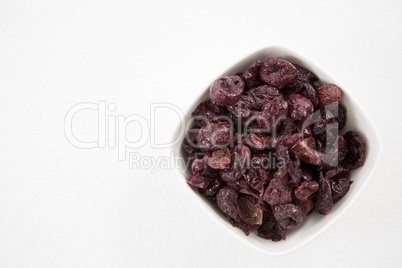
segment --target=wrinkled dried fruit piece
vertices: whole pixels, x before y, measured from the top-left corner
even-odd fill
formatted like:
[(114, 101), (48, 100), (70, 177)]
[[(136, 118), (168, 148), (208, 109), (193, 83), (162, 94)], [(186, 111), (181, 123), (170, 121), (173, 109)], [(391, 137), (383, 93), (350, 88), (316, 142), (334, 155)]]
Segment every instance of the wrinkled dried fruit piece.
[(288, 172), (291, 178), (290, 183), (293, 186), (299, 186), (301, 178), (302, 173), (300, 160), (298, 155), (292, 152), (291, 151), (290, 153), (288, 148), (280, 144), (277, 148), (276, 155), (278, 160), (281, 161), (284, 166), (284, 167)]
[(199, 191), (201, 194), (210, 199), (215, 199), (216, 194), (219, 190), (224, 184), (222, 180), (220, 178), (216, 178), (211, 182), (210, 182), (208, 186), (205, 188), (204, 189), (200, 188)]
[(233, 164), (234, 176), (239, 178), (243, 176), (247, 170), (250, 164), (250, 160), (251, 154), (250, 150), (247, 146), (243, 145), (238, 145), (234, 148), (233, 153)]
[(191, 167), (192, 172), (194, 175), (199, 174), (201, 174), (206, 168), (206, 162), (208, 158), (208, 156), (204, 156), (203, 158), (199, 159), (195, 159), (192, 164)]
[(262, 225), (258, 228), (258, 236), (259, 236), (266, 239), (270, 239), (273, 241), (279, 241), (283, 239), (284, 241), (286, 238), (286, 229), (284, 228), (278, 223), (273, 214), (271, 208), (268, 209), (268, 210), (264, 212)]
[(258, 135), (254, 133), (250, 133), (245, 140), (246, 144), (252, 149), (256, 151), (260, 151), (265, 149), (265, 141)]
[(322, 161), (322, 165), (321, 170), (328, 170), (338, 166), (339, 163), (341, 163), (347, 154), (347, 144), (343, 136), (339, 135), (338, 135), (334, 142), (331, 144), (327, 144), (327, 146), (325, 152), (321, 156)]
[(201, 151), (197, 144), (196, 145), (196, 140), (199, 132), (199, 128), (193, 128), (189, 130), (185, 138), (184, 137), (183, 145), (182, 143), (183, 148), (190, 156), (196, 153)]
[(246, 172), (248, 168), (250, 165), (250, 160), (251, 154), (250, 149), (246, 146), (241, 144), (236, 146), (233, 150), (232, 155), (231, 165), (227, 167), (224, 169), (220, 170), (220, 175), (222, 179), (226, 182), (233, 182), (237, 180), (243, 176)]
[(298, 141), (302, 138), (301, 133), (294, 133), (296, 134), (282, 136), (281, 135), (280, 140), (278, 145), (283, 145), (285, 147), (290, 149), (291, 147), (295, 145), (297, 141)]
[(273, 207), (273, 213), (275, 218), (283, 228), (287, 229), (291, 229), (297, 226), (302, 222), (304, 217), (305, 217), (304, 211), (298, 206), (294, 204), (290, 203), (289, 204), (285, 204), (276, 206)]
[(220, 122), (216, 123), (210, 123), (201, 128), (198, 134), (197, 139), (197, 143), (200, 148), (204, 151), (212, 151), (226, 147), (232, 136), (232, 132), (229, 123), (225, 122)]
[(263, 209), (256, 204), (257, 203), (257, 199), (249, 195), (245, 195), (240, 197), (239, 197), (237, 201), (238, 207), (238, 214), (243, 222), (253, 225), (261, 225), (262, 223), (263, 213)]
[(263, 200), (270, 204), (272, 206), (280, 204), (284, 204), (288, 203), (292, 201), (292, 188), (289, 184), (289, 177), (287, 171), (283, 169), (279, 169), (275, 174), (273, 179), (270, 181), (269, 185), (264, 193)]
[(279, 136), (290, 135), (294, 134), (297, 130), (297, 127), (293, 120), (289, 118), (285, 118), (287, 119), (283, 122), (281, 132), (280, 130)]
[(339, 102), (341, 99), (341, 90), (336, 85), (330, 84), (326, 84), (319, 86), (317, 89), (317, 96), (319, 100), (319, 105), (322, 109), (326, 107), (326, 106), (335, 102)]
[(230, 217), (227, 216), (228, 220), (229, 220), (233, 227), (236, 227), (242, 230), (245, 234), (247, 236), (253, 231), (257, 229), (260, 225), (253, 225), (245, 222), (239, 219), (234, 219)]
[(352, 169), (360, 167), (364, 164), (366, 146), (364, 141), (359, 135), (359, 134), (353, 131), (349, 131), (343, 136), (345, 140), (347, 143), (347, 148), (348, 150), (346, 156), (342, 162), (341, 164), (342, 166), (346, 171)]
[(300, 84), (307, 83), (312, 83), (318, 80), (317, 76), (313, 73), (305, 68), (297, 64), (293, 64), (293, 65), (297, 70), (298, 72), (296, 78), (287, 86), (294, 88), (296, 88), (296, 91), (298, 91)]
[(350, 188), (350, 183), (351, 185), (350, 178), (350, 174), (347, 172), (342, 172), (330, 180), (330, 183), (332, 191), (332, 195), (334, 202), (339, 200), (344, 196), (346, 195)]
[(198, 158), (194, 160), (191, 167), (193, 175), (195, 175), (200, 174), (200, 175), (212, 178), (217, 178), (219, 175), (217, 171), (218, 170), (213, 169), (207, 165), (207, 162), (209, 158), (209, 155), (205, 155), (201, 158)]
[(230, 186), (238, 192), (239, 192), (243, 189), (250, 189), (250, 187), (247, 183), (243, 178), (241, 178), (235, 181), (225, 181), (226, 185)]
[(198, 126), (202, 127), (208, 124), (209, 123), (217, 122), (218, 121), (218, 117), (228, 113), (225, 111), (224, 107), (216, 105), (212, 103), (209, 100), (199, 104), (196, 109), (192, 112), (192, 116), (195, 122)]
[(261, 62), (260, 60), (256, 60), (251, 66), (246, 69), (246, 70), (242, 75), (242, 79), (244, 80), (246, 89), (250, 89), (253, 88), (259, 83), (258, 78), (258, 71), (261, 64)]
[(312, 85), (308, 83), (304, 83), (301, 91), (300, 94), (304, 96), (311, 101), (315, 108), (317, 108), (319, 105), (319, 101), (317, 96), (317, 92), (316, 91)]
[(227, 215), (234, 219), (238, 219), (238, 212), (237, 203), (238, 195), (236, 191), (232, 188), (228, 186), (223, 186), (216, 195), (218, 207)]
[(338, 105), (334, 105), (337, 103), (333, 104), (327, 106), (325, 109), (329, 111), (335, 118), (338, 123), (339, 130), (342, 130), (346, 124), (347, 117), (347, 113), (346, 108), (342, 105), (338, 103)]
[(344, 171), (344, 168), (340, 165), (338, 165), (338, 166), (334, 168), (327, 171), (326, 170), (325, 177), (327, 179), (331, 179), (340, 173)]
[(246, 95), (247, 96), (253, 97), (255, 101), (255, 105), (256, 109), (260, 109), (262, 105), (270, 101), (275, 97), (283, 97), (283, 96), (278, 89), (272, 86), (267, 85), (263, 85), (252, 89), (247, 92)]
[(259, 169), (248, 169), (245, 175), (244, 176), (245, 181), (250, 185), (250, 187), (257, 191), (258, 191), (259, 194), (263, 194), (265, 190), (265, 187), (267, 183), (270, 179), (270, 177), (269, 173), (265, 170), (261, 168), (257, 168)]
[(296, 77), (298, 72), (296, 68), (289, 62), (280, 58), (272, 57), (263, 62), (259, 70), (259, 75), (261, 80), (266, 83), (273, 86), (277, 87), (280, 89), (284, 87), (293, 81)]
[(303, 170), (302, 172), (302, 176), (301, 176), (304, 181), (312, 181), (313, 179), (312, 172), (309, 170)]
[(315, 192), (319, 189), (319, 185), (317, 182), (313, 181), (303, 181), (300, 186), (295, 188), (294, 191), (295, 197), (300, 200), (304, 201), (308, 199), (311, 194)]
[(324, 178), (322, 172), (320, 172), (320, 176), (319, 183), (320, 187), (317, 196), (314, 209), (319, 213), (325, 215), (329, 214), (331, 212), (333, 205), (333, 201), (331, 187), (329, 180)]
[(261, 168), (265, 170), (275, 170), (278, 168), (275, 166), (278, 162), (274, 154), (270, 153), (268, 154), (258, 153), (260, 154), (253, 154), (252, 159), (251, 157), (250, 168), (253, 169), (257, 169)]
[(257, 106), (255, 98), (251, 95), (242, 95), (237, 102), (233, 103), (232, 105), (228, 105), (227, 108), (231, 114), (233, 114), (235, 117), (240, 119), (240, 120), (243, 124), (252, 117), (253, 113), (252, 109), (253, 110), (257, 108)]
[(187, 183), (196, 187), (204, 189), (209, 185), (210, 181), (211, 180), (207, 177), (203, 176), (199, 174), (197, 174), (195, 175), (190, 177), (186, 179), (186, 181)]
[(309, 138), (302, 140), (300, 140), (290, 149), (298, 155), (301, 161), (307, 164), (315, 165), (319, 166), (321, 164), (321, 160), (319, 159), (320, 155), (319, 154), (316, 150), (316, 147), (314, 138)]
[(312, 114), (313, 114), (314, 108), (314, 107), (310, 100), (303, 96), (299, 94), (291, 94), (288, 99), (289, 111), (289, 113), (290, 117), (294, 120), (304, 120)]
[(288, 113), (288, 103), (284, 100), (283, 96), (275, 96), (273, 99), (265, 103), (262, 107), (261, 111), (258, 115), (256, 119), (256, 124), (258, 129), (262, 129), (266, 133), (270, 133), (277, 130), (282, 124), (286, 120)]
[[(260, 197), (260, 193), (257, 191), (253, 189), (248, 185), (246, 186), (248, 187), (240, 187), (240, 189), (238, 191), (241, 193), (255, 197), (257, 199), (261, 198)], [(246, 180), (242, 180), (240, 181), (244, 181)], [(260, 205), (262, 208), (261, 204)]]
[(347, 111), (345, 107), (343, 105), (339, 104), (338, 109), (338, 114), (336, 118), (337, 118), (339, 130), (342, 130), (346, 124), (347, 116)]
[(296, 198), (293, 200), (293, 204), (295, 204), (300, 210), (301, 208), (303, 219), (311, 212), (312, 212), (313, 208), (314, 208), (314, 204), (313, 200), (309, 198), (305, 200), (300, 200)]
[(323, 110), (320, 115), (319, 119), (314, 121), (313, 126), (313, 132), (315, 136), (317, 136), (326, 135), (326, 134), (332, 126), (338, 130), (338, 122), (333, 114), (328, 110)]
[(229, 165), (231, 161), (231, 156), (230, 151), (228, 148), (224, 148), (224, 149), (212, 152), (212, 156), (208, 159), (208, 166), (215, 169), (223, 169)]
[(211, 86), (209, 92), (209, 98), (212, 103), (219, 105), (225, 106), (230, 105), (238, 101), (240, 97), (243, 93), (245, 85), (241, 77), (237, 75), (227, 75), (229, 76), (224, 76), (214, 81)]

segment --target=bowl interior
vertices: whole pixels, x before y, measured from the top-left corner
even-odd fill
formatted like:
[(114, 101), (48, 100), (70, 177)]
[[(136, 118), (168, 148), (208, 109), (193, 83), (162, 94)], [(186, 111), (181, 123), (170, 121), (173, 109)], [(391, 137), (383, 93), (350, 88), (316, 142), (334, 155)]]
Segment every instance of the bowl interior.
[[(374, 126), (371, 121), (350, 93), (353, 89), (348, 90), (321, 68), (310, 61), (290, 50), (285, 48), (275, 46), (262, 49), (250, 55), (231, 67), (217, 78), (223, 75), (232, 74), (242, 72), (257, 59), (264, 60), (270, 57), (280, 57), (289, 61), (300, 65), (314, 72), (319, 78), (321, 83), (332, 83), (338, 85), (341, 89), (343, 93), (341, 103), (347, 108), (347, 123), (343, 131), (353, 130), (357, 132), (362, 136), (366, 143), (366, 157), (364, 166), (355, 170), (351, 171), (351, 178), (354, 182), (352, 185), (348, 194), (334, 205), (332, 212), (328, 215), (324, 216), (317, 213), (313, 213), (306, 218), (300, 226), (287, 232), (287, 237), (285, 241), (274, 242), (259, 237), (253, 232), (247, 237), (240, 229), (232, 227), (217, 206), (199, 194), (195, 188), (190, 186), (185, 182), (185, 178), (191, 176), (191, 168), (185, 166), (184, 161), (178, 170), (180, 175), (178, 179), (182, 180), (183, 186), (199, 201), (198, 203), (208, 211), (210, 215), (223, 225), (224, 229), (237, 237), (242, 241), (265, 253), (272, 255), (282, 255), (290, 252), (304, 245), (316, 237), (328, 228), (343, 215), (346, 210), (352, 205), (368, 183), (380, 157), (380, 142), (378, 134)], [(200, 88), (199, 96), (194, 98), (195, 99), (189, 110), (185, 114), (186, 123), (191, 119), (191, 112), (196, 108), (199, 103), (208, 99), (208, 88)], [(185, 153), (181, 146), (180, 142), (172, 148), (174, 153), (185, 159)], [(175, 137), (180, 134), (183, 126), (178, 126), (174, 134)], [(186, 128), (186, 133), (190, 126), (189, 124)]]

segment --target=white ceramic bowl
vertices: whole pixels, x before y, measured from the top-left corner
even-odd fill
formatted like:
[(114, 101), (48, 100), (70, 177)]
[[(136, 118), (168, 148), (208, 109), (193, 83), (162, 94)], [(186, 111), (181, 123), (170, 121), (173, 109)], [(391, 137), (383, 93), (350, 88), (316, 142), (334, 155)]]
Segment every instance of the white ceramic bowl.
[[(333, 209), (329, 215), (324, 216), (317, 213), (313, 213), (306, 218), (301, 225), (294, 229), (288, 231), (286, 240), (275, 242), (258, 237), (254, 231), (248, 237), (239, 229), (233, 227), (224, 216), (217, 206), (200, 195), (197, 190), (186, 183), (185, 178), (191, 176), (190, 167), (183, 172), (183, 166), (178, 169), (179, 175), (177, 179), (181, 180), (183, 186), (198, 202), (218, 224), (224, 226), (223, 230), (237, 237), (241, 241), (269, 255), (273, 255), (277, 256), (289, 253), (301, 247), (315, 238), (330, 227), (334, 223), (352, 206), (367, 185), (376, 167), (380, 157), (381, 151), (381, 145), (379, 136), (377, 131), (370, 119), (352, 95), (353, 89), (346, 88), (320, 67), (298, 54), (288, 49), (282, 47), (274, 46), (262, 49), (239, 61), (220, 76), (242, 72), (257, 59), (264, 60), (270, 57), (280, 57), (289, 61), (305, 67), (315, 73), (319, 78), (321, 83), (332, 83), (337, 85), (341, 88), (343, 93), (341, 103), (347, 108), (347, 123), (343, 131), (353, 130), (358, 132), (362, 136), (366, 143), (366, 157), (364, 166), (351, 172), (351, 178), (354, 182), (351, 186), (350, 190), (347, 195), (334, 205)], [(193, 103), (189, 110), (185, 112), (186, 123), (191, 117), (191, 112), (196, 108), (199, 103), (208, 99), (208, 89), (213, 80), (209, 84), (207, 88), (200, 87), (199, 92), (195, 94), (197, 97), (189, 101)], [(175, 154), (185, 157), (185, 153), (181, 146), (181, 142), (172, 148)], [(180, 130), (180, 125), (175, 132), (176, 138)], [(363, 224), (363, 219), (356, 219), (361, 220)]]

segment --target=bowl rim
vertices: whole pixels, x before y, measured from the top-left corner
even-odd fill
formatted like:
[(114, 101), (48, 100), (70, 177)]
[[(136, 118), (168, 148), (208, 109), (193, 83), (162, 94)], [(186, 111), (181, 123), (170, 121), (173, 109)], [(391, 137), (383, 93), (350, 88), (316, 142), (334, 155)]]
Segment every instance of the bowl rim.
[[(349, 91), (335, 78), (324, 68), (302, 55), (284, 46), (275, 45), (264, 47), (244, 56), (221, 72), (221, 75), (215, 77), (207, 86), (200, 89), (200, 93), (196, 99), (204, 94), (214, 80), (226, 74), (229, 70), (234, 68), (238, 65), (250, 58), (258, 59), (258, 55), (274, 50), (284, 52), (314, 67), (314, 69), (318, 69), (328, 77), (330, 81), (338, 86), (342, 89), (342, 94), (347, 95), (350, 100), (352, 100), (354, 106), (360, 111), (370, 130), (372, 132), (370, 142), (365, 142), (376, 151), (374, 156), (374, 151), (370, 156), (366, 155), (365, 163), (368, 157), (374, 157), (374, 163), (370, 166), (369, 173), (366, 179), (358, 189), (354, 190), (354, 194), (350, 196), (348, 202), (344, 203), (341, 208), (336, 212), (336, 216), (332, 217), (323, 227), (319, 229), (313, 234), (307, 237), (304, 241), (279, 251), (272, 251), (262, 248), (254, 243), (244, 235), (237, 235), (232, 231), (230, 233), (251, 247), (265, 254), (272, 256), (282, 256), (290, 253), (304, 246), (312, 241), (327, 230), (345, 214), (354, 204), (371, 180), (380, 160), (382, 153), (382, 145), (379, 133), (370, 117), (367, 115), (356, 97)], [(195, 201), (212, 216), (219, 221), (221, 226), (227, 230), (227, 226), (228, 222), (219, 217), (209, 204), (192, 191), (185, 191), (199, 200)], [(181, 142), (169, 148), (170, 152), (175, 153), (181, 157)], [(192, 187), (186, 183), (184, 174), (177, 168), (175, 168), (175, 173), (184, 178), (182, 184), (187, 190)], [(194, 101), (194, 104), (189, 107), (184, 113), (185, 117), (192, 112), (191, 107), (197, 105), (199, 101)], [(172, 140), (174, 140), (177, 136), (179, 126), (173, 129)], [(279, 242), (286, 243), (286, 240)], [(267, 240), (268, 243), (272, 241)]]

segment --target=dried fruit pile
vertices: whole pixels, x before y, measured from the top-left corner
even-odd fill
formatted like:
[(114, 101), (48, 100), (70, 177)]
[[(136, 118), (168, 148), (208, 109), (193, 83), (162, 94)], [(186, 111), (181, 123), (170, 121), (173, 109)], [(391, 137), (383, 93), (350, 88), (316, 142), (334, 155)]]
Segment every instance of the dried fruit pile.
[(210, 88), (208, 101), (199, 104), (192, 114), (196, 127), (190, 129), (183, 143), (193, 175), (186, 180), (189, 184), (199, 188), (200, 193), (217, 204), (233, 226), (241, 228), (247, 236), (252, 230), (258, 230), (258, 236), (276, 241), (286, 238), (286, 231), (299, 225), (307, 215), (314, 211), (325, 215), (331, 212), (334, 203), (342, 198), (349, 190), (351, 183), (349, 170), (363, 166), (365, 154), (365, 142), (356, 132), (350, 131), (343, 135), (339, 133), (346, 124), (346, 108), (340, 104), (342, 91), (335, 85), (329, 84), (319, 85), (317, 76), (303, 67), (279, 58), (272, 57), (263, 62), (258, 60), (242, 73), (222, 77), (213, 82)]

